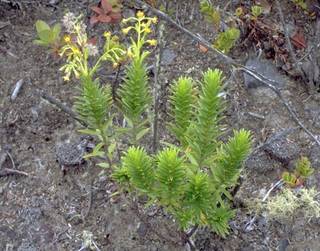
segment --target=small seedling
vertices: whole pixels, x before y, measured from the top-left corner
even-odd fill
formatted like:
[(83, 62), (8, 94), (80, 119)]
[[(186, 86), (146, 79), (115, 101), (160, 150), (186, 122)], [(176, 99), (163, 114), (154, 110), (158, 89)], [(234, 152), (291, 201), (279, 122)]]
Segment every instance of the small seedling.
[(240, 30), (236, 28), (230, 28), (225, 31), (218, 34), (218, 36), (215, 41), (213, 45), (215, 48), (223, 52), (224, 53), (228, 53), (233, 47), (240, 36)]
[(305, 1), (306, 0), (292, 0), (292, 1), (295, 5), (299, 7), (303, 10), (306, 11), (307, 9), (307, 5)]
[(306, 157), (301, 157), (297, 162), (296, 164), (295, 171), (297, 175), (298, 176), (304, 179), (306, 179), (311, 176), (314, 171), (314, 170), (311, 166), (311, 164), (308, 158)]
[(202, 0), (200, 3), (200, 11), (204, 16), (207, 22), (209, 22), (213, 24), (216, 29), (219, 29), (220, 25), (221, 17), (220, 13), (218, 9), (213, 7), (211, 3), (207, 0)]
[(61, 26), (60, 24), (56, 24), (51, 27), (45, 22), (41, 20), (37, 20), (35, 25), (38, 37), (38, 39), (34, 40), (35, 44), (47, 47), (49, 47), (52, 52), (57, 53), (60, 46), (60, 41), (61, 39), (60, 34), (61, 30)]
[(92, 25), (99, 23), (99, 22), (104, 23), (116, 23), (120, 21), (121, 19), (121, 14), (122, 4), (118, 1), (120, 0), (101, 0), (100, 7), (99, 6), (95, 6), (91, 7), (91, 10), (95, 12), (95, 15), (91, 16), (90, 21)]
[(293, 187), (297, 187), (299, 184), (299, 179), (295, 176), (297, 175), (287, 172), (283, 172), (282, 177), (283, 180), (288, 186)]
[(296, 187), (302, 185), (307, 178), (311, 176), (314, 171), (314, 170), (311, 166), (311, 164), (308, 158), (306, 157), (301, 157), (296, 163), (294, 172), (292, 173), (287, 172), (283, 172), (282, 177), (283, 181), (290, 187)]
[(255, 5), (251, 7), (251, 16), (252, 14), (251, 19), (253, 20), (257, 20), (259, 16), (261, 16), (263, 13), (263, 9), (262, 7), (258, 5)]

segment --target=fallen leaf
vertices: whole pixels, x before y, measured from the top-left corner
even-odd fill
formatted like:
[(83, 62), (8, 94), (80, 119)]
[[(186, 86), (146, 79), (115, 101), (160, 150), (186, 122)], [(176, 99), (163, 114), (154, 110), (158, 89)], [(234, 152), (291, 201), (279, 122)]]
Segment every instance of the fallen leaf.
[(198, 49), (203, 53), (207, 53), (208, 49), (208, 48), (199, 43), (198, 44)]
[(89, 43), (93, 45), (96, 45), (97, 43), (97, 38), (95, 37), (93, 37), (89, 39), (88, 42)]
[(292, 44), (299, 49), (305, 49), (307, 47), (306, 44), (306, 40), (304, 35), (301, 29), (298, 29), (291, 37)]

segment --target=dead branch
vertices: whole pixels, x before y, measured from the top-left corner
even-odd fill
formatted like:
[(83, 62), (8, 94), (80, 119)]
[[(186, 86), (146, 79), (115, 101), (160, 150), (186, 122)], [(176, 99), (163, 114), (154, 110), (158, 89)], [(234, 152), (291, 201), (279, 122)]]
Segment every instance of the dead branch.
[(40, 89), (36, 88), (36, 93), (41, 96), (41, 97), (57, 107), (62, 111), (69, 115), (75, 120), (77, 121), (84, 126), (88, 126), (87, 125), (84, 121), (80, 120), (75, 112), (70, 108), (62, 103), (62, 102), (51, 96), (47, 93), (44, 91)]
[(195, 34), (187, 29), (180, 25), (171, 18), (166, 14), (159, 10), (154, 8), (151, 6), (140, 0), (135, 0), (136, 3), (142, 6), (142, 8), (150, 11), (173, 26), (204, 46), (209, 50), (214, 52), (226, 64), (234, 67), (246, 73), (254, 78), (273, 91), (274, 91), (277, 96), (283, 104), (291, 116), (294, 121), (312, 138), (316, 144), (320, 146), (320, 142), (317, 138), (299, 119), (296, 114), (288, 103), (283, 97), (280, 91), (281, 90), (275, 86), (282, 86), (277, 81), (270, 79), (259, 73), (251, 69), (250, 69), (243, 65), (238, 63), (232, 58), (226, 55), (212, 46), (209, 42), (200, 36)]
[(25, 172), (9, 168), (4, 168), (0, 170), (0, 177), (2, 177), (12, 175), (18, 175), (29, 176), (29, 174)]

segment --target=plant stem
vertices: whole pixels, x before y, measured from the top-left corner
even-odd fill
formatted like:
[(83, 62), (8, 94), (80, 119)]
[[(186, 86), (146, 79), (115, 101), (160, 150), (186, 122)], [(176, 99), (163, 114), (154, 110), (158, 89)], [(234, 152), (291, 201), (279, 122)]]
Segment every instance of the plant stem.
[(158, 46), (156, 58), (154, 65), (154, 84), (153, 89), (154, 103), (154, 107), (153, 130), (153, 138), (152, 147), (153, 153), (156, 153), (158, 146), (158, 130), (159, 110), (159, 93), (161, 89), (161, 85), (159, 83), (159, 79), (158, 79), (160, 71), (161, 58), (161, 54), (162, 48), (161, 49), (163, 33), (164, 29), (164, 26), (161, 22), (158, 27)]
[(110, 168), (112, 167), (112, 162), (108, 155), (108, 151), (107, 148), (108, 142), (107, 137), (103, 129), (100, 129), (104, 127), (102, 127), (99, 129), (101, 133), (101, 138), (102, 136), (104, 146), (103, 146), (105, 153), (106, 158)]

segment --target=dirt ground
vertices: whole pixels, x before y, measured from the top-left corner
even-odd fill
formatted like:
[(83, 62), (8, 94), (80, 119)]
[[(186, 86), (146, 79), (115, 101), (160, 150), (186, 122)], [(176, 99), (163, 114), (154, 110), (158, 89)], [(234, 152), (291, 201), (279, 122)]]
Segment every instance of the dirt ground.
[[(166, 236), (177, 240), (177, 228), (172, 224), (171, 217), (160, 211), (157, 215), (146, 216), (152, 227), (147, 225), (136, 215), (135, 210), (123, 195), (115, 199), (110, 198), (111, 194), (117, 190), (117, 186), (109, 178), (106, 172), (89, 161), (81, 168), (74, 172), (69, 172), (64, 176), (57, 163), (55, 149), (56, 145), (67, 140), (75, 140), (79, 138), (76, 131), (79, 126), (71, 117), (40, 97), (35, 90), (39, 87), (71, 108), (77, 82), (64, 83), (59, 68), (62, 62), (47, 54), (44, 49), (32, 43), (36, 35), (34, 25), (37, 19), (41, 19), (51, 24), (60, 21), (67, 9), (89, 18), (91, 13), (88, 7), (98, 1), (0, 1), (0, 143), (1, 151), (9, 151), (15, 166), (8, 157), (0, 168), (15, 168), (29, 175), (13, 175), (0, 177), (0, 250), (34, 251), (39, 250), (80, 250), (87, 236), (92, 234), (92, 238), (99, 249), (92, 246), (92, 250), (168, 251), (187, 250), (187, 247), (176, 245), (166, 239), (160, 239), (150, 227)], [(245, 206), (246, 202), (258, 198), (262, 198), (262, 193), (278, 180), (282, 172), (291, 168), (292, 162), (301, 155), (309, 156), (316, 171), (307, 183), (320, 190), (319, 158), (320, 150), (302, 129), (296, 129), (288, 137), (281, 150), (296, 153), (285, 164), (269, 152), (263, 150), (255, 152), (247, 162), (243, 176), (243, 181), (235, 199), (236, 217), (231, 223), (231, 234), (223, 239), (205, 229), (199, 229), (193, 238), (198, 250), (320, 250), (320, 219), (309, 220), (300, 215), (285, 222), (271, 221), (262, 216), (258, 216), (252, 230), (246, 232), (243, 227), (253, 216)], [(262, 87), (249, 89), (245, 87), (242, 73), (235, 71), (232, 76), (230, 69), (211, 52), (203, 53), (197, 47), (196, 43), (184, 34), (170, 26), (166, 26), (165, 48), (169, 58), (162, 68), (160, 78), (162, 84), (160, 121), (164, 121), (166, 114), (168, 86), (172, 81), (182, 75), (187, 75), (198, 79), (204, 69), (217, 67), (224, 71), (228, 82), (226, 89), (227, 108), (224, 121), (227, 135), (235, 128), (245, 128), (251, 130), (254, 136), (254, 145), (258, 146), (283, 129), (292, 128), (297, 126), (275, 94), (270, 90)], [(319, 100), (316, 94), (312, 95), (308, 94), (304, 85), (279, 70), (285, 80), (282, 90), (282, 94), (304, 124), (316, 135), (320, 135), (320, 116)], [(176, 18), (187, 28), (209, 40), (213, 38), (214, 30), (200, 17), (197, 1), (190, 1), (190, 3), (172, 2), (172, 7), (177, 13)], [(313, 20), (307, 20), (303, 14), (297, 12), (289, 1), (284, 1), (284, 16), (297, 20), (296, 25), (304, 26), (307, 36), (312, 37)], [(254, 45), (247, 46), (240, 43), (229, 54), (243, 63), (249, 56), (255, 54)], [(19, 79), (24, 79), (24, 84), (17, 98), (11, 102), (10, 97), (16, 83)], [(101, 34), (101, 30), (118, 30), (106, 24), (100, 24), (90, 29), (90, 34)], [(101, 70), (101, 80), (107, 81), (109, 72)], [(164, 124), (161, 124), (161, 137), (165, 138)], [(276, 21), (278, 17), (271, 10), (271, 20)], [(129, 14), (135, 10), (125, 8), (124, 12)], [(238, 6), (233, 3), (227, 8), (234, 9)], [(224, 8), (223, 0), (218, 3)]]

